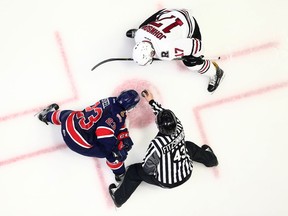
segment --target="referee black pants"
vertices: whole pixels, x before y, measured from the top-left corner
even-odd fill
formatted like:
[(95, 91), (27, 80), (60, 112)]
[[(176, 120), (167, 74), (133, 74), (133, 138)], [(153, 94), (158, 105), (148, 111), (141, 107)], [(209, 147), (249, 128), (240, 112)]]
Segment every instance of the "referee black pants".
[[(141, 183), (143, 181), (147, 182), (146, 183), (162, 187), (160, 183), (156, 180), (154, 176), (146, 174), (143, 169), (141, 163), (135, 163), (137, 164), (133, 164), (128, 167), (124, 178), (122, 182), (115, 192), (114, 194), (115, 198), (115, 202), (119, 205), (121, 205), (125, 203)], [(206, 151), (192, 142), (188, 141), (186, 141), (186, 146), (188, 150), (188, 153), (193, 161), (201, 163), (208, 167), (214, 166), (218, 163), (217, 160), (216, 156), (212, 152)]]
[(156, 180), (154, 176), (146, 174), (143, 169), (141, 163), (135, 163), (137, 164), (133, 164), (128, 167), (124, 178), (122, 182), (114, 194), (116, 203), (120, 205), (124, 204), (126, 202), (141, 183), (143, 181), (147, 182), (147, 183), (155, 185), (160, 186), (158, 182)]
[(188, 149), (188, 153), (193, 162), (198, 162), (203, 164), (207, 167), (212, 167), (218, 164), (218, 162), (217, 158), (213, 152), (207, 151), (194, 143), (190, 141), (186, 141), (186, 148)]

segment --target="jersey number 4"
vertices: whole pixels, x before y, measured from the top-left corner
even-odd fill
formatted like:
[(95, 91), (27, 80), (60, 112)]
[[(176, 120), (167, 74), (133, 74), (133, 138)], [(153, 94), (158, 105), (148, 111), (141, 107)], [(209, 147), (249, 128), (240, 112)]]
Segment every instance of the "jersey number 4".
[(180, 161), (186, 158), (186, 156), (187, 150), (185, 146), (183, 144), (180, 149), (176, 149), (173, 159), (175, 161)]

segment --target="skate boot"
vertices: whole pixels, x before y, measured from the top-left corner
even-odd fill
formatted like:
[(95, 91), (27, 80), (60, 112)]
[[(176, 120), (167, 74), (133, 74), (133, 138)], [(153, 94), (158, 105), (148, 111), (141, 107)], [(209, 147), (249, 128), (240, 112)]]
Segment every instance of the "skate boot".
[(206, 151), (208, 151), (214, 154), (214, 153), (211, 147), (206, 144), (205, 144), (201, 146), (202, 149)]
[(137, 30), (139, 29), (131, 29), (126, 32), (126, 36), (130, 38), (134, 38)]
[(218, 160), (211, 147), (205, 144), (201, 146), (201, 148), (206, 151), (210, 152), (213, 156), (209, 163), (206, 163), (205, 166), (210, 167), (217, 166), (218, 164)]
[(43, 122), (48, 125), (47, 118), (47, 116), (46, 118), (48, 112), (53, 111), (55, 111), (59, 109), (59, 105), (55, 103), (54, 103), (50, 105), (41, 111), (38, 116), (39, 120)]
[(209, 84), (207, 90), (210, 92), (214, 92), (216, 90), (220, 83), (223, 77), (224, 73), (224, 71), (220, 68), (216, 62), (212, 62), (216, 69), (216, 74), (212, 77), (214, 78), (210, 78)]
[(114, 192), (115, 194), (116, 188), (117, 188), (115, 184), (110, 184), (109, 189), (109, 193), (116, 207), (118, 207), (118, 208), (122, 206), (116, 202)]

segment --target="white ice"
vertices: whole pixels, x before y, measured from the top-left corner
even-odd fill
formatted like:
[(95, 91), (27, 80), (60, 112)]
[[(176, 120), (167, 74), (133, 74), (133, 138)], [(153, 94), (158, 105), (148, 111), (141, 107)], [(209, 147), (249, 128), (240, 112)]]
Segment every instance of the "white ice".
[[(288, 216), (288, 180), (287, 161), (288, 83), (287, 64), (288, 54), (287, 1), (282, 0), (250, 1), (207, 0), (197, 1), (182, 0), (176, 1), (134, 1), (130, 0), (110, 1), (76, 0), (72, 1), (2, 0), (0, 4), (0, 95), (1, 100), (0, 113), (0, 215), (4, 216), (99, 215), (146, 215), (241, 216), (245, 215), (262, 216)], [(201, 145), (208, 142), (218, 156), (219, 164), (218, 168), (207, 168), (200, 164), (195, 163), (191, 179), (180, 187), (168, 190), (142, 183), (128, 201), (119, 209), (115, 208), (109, 196), (107, 188), (115, 179), (103, 160), (85, 157), (77, 154), (66, 148), (57, 126), (46, 126), (33, 115), (52, 102), (60, 103), (61, 109), (82, 109), (102, 98), (115, 95), (120, 89), (134, 87), (139, 91), (149, 86), (154, 92), (156, 99), (165, 107), (172, 109), (182, 121), (186, 132), (186, 139)], [(191, 8), (201, 28), (206, 56), (222, 56), (218, 63), (227, 75), (218, 90), (212, 96), (206, 90), (208, 80), (203, 76), (190, 72), (179, 62), (154, 62), (151, 66), (141, 67), (131, 62), (113, 62), (104, 64), (92, 72), (91, 68), (100, 61), (112, 57), (131, 57), (133, 40), (125, 37), (126, 30), (136, 27), (147, 17), (162, 7)], [(141, 161), (147, 147), (157, 130), (154, 122), (133, 128), (133, 122), (130, 118), (130, 133), (135, 143), (125, 165)], [(134, 112), (140, 123), (147, 111), (144, 101)]]

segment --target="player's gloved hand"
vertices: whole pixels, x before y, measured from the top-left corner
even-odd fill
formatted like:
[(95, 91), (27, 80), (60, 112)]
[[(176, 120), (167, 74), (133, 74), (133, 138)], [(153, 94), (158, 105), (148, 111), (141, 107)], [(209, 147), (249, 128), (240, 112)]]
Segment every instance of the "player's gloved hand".
[(131, 150), (134, 143), (133, 142), (129, 136), (128, 138), (124, 138), (122, 141), (125, 149), (128, 151), (130, 151)]
[(202, 64), (204, 60), (203, 59), (204, 56), (202, 55), (198, 57), (192, 56), (194, 55), (190, 55), (188, 56), (184, 56), (182, 57), (183, 61), (184, 64), (189, 67), (189, 66), (191, 67), (193, 66)]
[(126, 129), (120, 133), (117, 137), (118, 140), (123, 142), (123, 147), (119, 146), (120, 145), (122, 144), (119, 142), (118, 147), (118, 150), (120, 147), (120, 149), (124, 148), (128, 151), (130, 151), (133, 145), (133, 142), (129, 136), (129, 133), (127, 129)]
[(128, 152), (124, 145), (125, 144), (121, 141), (120, 140), (117, 146), (113, 152), (113, 154), (116, 160), (120, 161), (121, 162), (122, 162), (127, 158)]
[(139, 29), (131, 29), (126, 32), (126, 36), (130, 38), (134, 38), (137, 30)]
[(113, 152), (115, 159), (119, 161), (120, 162), (122, 162), (126, 160), (128, 153), (126, 149), (124, 148), (121, 150), (119, 150), (115, 152)]
[(118, 134), (117, 138), (120, 142), (121, 141), (124, 139), (129, 137), (129, 133), (127, 129), (125, 129), (120, 133)]

